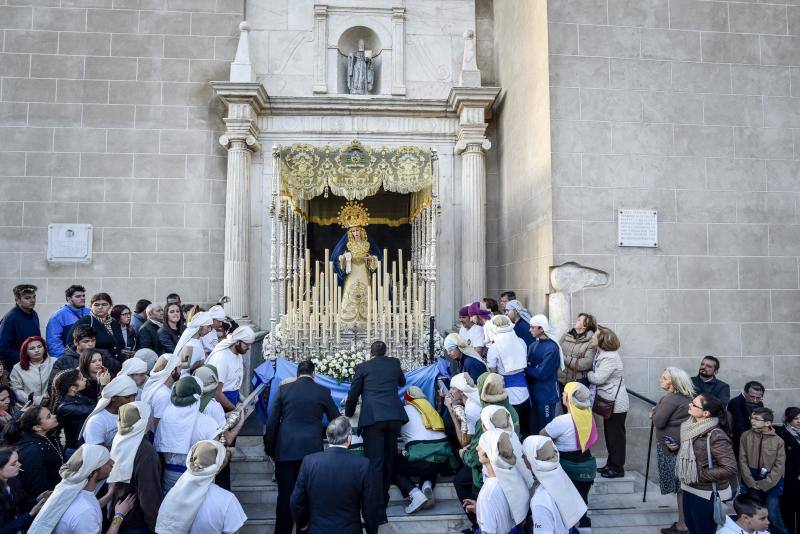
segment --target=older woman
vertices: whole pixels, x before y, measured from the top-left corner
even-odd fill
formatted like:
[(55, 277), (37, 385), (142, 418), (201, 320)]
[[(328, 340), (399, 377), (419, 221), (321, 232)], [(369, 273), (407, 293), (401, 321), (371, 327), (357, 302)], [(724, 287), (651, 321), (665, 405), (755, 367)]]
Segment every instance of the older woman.
[(677, 459), (677, 473), (683, 492), (683, 509), (688, 530), (692, 534), (704, 534), (717, 531), (717, 525), (714, 518), (714, 498), (712, 494), (714, 484), (721, 498), (726, 501), (732, 497), (731, 480), (737, 476), (737, 461), (734, 454), (731, 440), (720, 425), (724, 423), (726, 415), (721, 401), (708, 393), (695, 396), (688, 408), (689, 418), (680, 425), (680, 447)]
[[(596, 468), (596, 461), (589, 450), (598, 439), (597, 431), (592, 412), (592, 403), (589, 388), (577, 382), (570, 382), (565, 385), (562, 401), (568, 412), (553, 419), (545, 428), (540, 431), (540, 435), (551, 438), (560, 454), (560, 464), (586, 504), (588, 504), (588, 495), (595, 478)], [(585, 514), (580, 518), (580, 527), (591, 527), (589, 517)]]
[(580, 313), (571, 329), (562, 336), (559, 342), (564, 358), (565, 369), (559, 372), (558, 378), (563, 390), (563, 385), (572, 381), (584, 381), (588, 372), (592, 368), (596, 349), (592, 344), (592, 339), (597, 328), (596, 322), (593, 316), (587, 313)]
[(34, 403), (39, 405), (47, 394), (48, 382), (54, 364), (53, 359), (49, 357), (46, 344), (43, 338), (39, 336), (33, 336), (26, 339), (21, 346), (19, 363), (15, 364), (11, 373), (11, 385), (14, 390), (20, 409), (27, 401), (32, 393)]
[(107, 366), (113, 375), (118, 372), (124, 359), (122, 352), (125, 347), (125, 343), (120, 325), (110, 314), (113, 302), (109, 294), (100, 292), (92, 296), (90, 300), (90, 314), (78, 320), (73, 326), (73, 330), (83, 324), (90, 325), (94, 331), (96, 340), (95, 348), (105, 350), (110, 356)]
[(652, 410), (650, 414), (656, 434), (658, 467), (660, 488), (662, 494), (677, 493), (678, 513), (678, 521), (666, 529), (661, 530), (665, 534), (675, 534), (688, 532), (684, 518), (680, 485), (676, 475), (676, 455), (679, 447), (680, 425), (689, 418), (688, 407), (695, 393), (691, 379), (685, 371), (676, 367), (667, 367), (661, 375), (660, 386), (666, 393)]
[(619, 339), (612, 330), (599, 325), (592, 339), (592, 345), (597, 351), (592, 371), (588, 372), (587, 377), (590, 383), (596, 385), (596, 395), (607, 402), (613, 403), (613, 410), (609, 417), (604, 420), (604, 434), (608, 455), (608, 460), (605, 467), (599, 470), (603, 478), (615, 478), (624, 476), (624, 468), (626, 453), (626, 439), (625, 422), (629, 405), (629, 400), (624, 380), (622, 361), (618, 352), (620, 345)]

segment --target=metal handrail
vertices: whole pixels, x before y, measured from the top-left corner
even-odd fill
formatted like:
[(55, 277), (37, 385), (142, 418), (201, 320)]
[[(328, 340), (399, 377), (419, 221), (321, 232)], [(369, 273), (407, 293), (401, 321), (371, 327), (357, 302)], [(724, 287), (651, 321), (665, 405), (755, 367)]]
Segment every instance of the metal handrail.
[[(654, 426), (652, 420), (651, 421), (647, 458), (646, 465), (646, 469), (644, 475), (645, 479), (643, 493), (643, 502), (646, 502), (647, 491), (649, 476), (649, 470), (650, 466), (652, 449), (654, 430)], [(654, 400), (648, 398), (632, 390), (628, 389), (628, 393), (634, 397), (653, 406), (657, 404)]]

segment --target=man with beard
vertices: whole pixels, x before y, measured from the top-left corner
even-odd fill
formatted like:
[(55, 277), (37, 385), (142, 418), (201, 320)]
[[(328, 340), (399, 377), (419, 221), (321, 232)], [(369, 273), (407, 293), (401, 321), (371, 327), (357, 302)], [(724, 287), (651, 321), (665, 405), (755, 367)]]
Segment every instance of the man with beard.
[(711, 355), (705, 355), (701, 362), (698, 375), (692, 378), (692, 380), (696, 394), (702, 394), (707, 393), (712, 395), (719, 399), (725, 407), (730, 399), (730, 386), (726, 383), (716, 378), (718, 372), (720, 367), (720, 363), (718, 359)]
[(756, 381), (750, 381), (745, 384), (742, 393), (730, 401), (727, 406), (727, 410), (728, 426), (733, 443), (734, 452), (739, 459), (739, 451), (740, 439), (743, 433), (751, 429), (751, 415), (756, 408), (762, 408), (764, 405), (762, 401), (765, 389), (763, 385)]

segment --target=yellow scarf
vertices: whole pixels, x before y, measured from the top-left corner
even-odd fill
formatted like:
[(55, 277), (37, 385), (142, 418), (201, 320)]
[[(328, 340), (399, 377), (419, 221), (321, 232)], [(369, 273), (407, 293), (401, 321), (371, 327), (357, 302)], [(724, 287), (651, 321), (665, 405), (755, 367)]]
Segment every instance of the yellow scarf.
[(416, 409), (419, 413), (426, 429), (437, 431), (445, 431), (444, 423), (441, 417), (427, 399), (423, 398), (413, 398), (405, 392), (404, 396), (407, 403)]
[(588, 449), (587, 444), (591, 437), (594, 423), (591, 408), (579, 408), (571, 404), (571, 397), (578, 384), (577, 382), (570, 382), (565, 385), (564, 391), (567, 395), (567, 401), (569, 405), (569, 412), (575, 425), (578, 436), (578, 443), (582, 452)]

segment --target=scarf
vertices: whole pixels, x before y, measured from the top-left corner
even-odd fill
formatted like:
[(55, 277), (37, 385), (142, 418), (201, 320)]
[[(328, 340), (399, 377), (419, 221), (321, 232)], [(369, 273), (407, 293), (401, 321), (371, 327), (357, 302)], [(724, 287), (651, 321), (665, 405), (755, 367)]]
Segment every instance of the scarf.
[(456, 333), (451, 333), (445, 338), (444, 343), (445, 350), (449, 353), (452, 349), (458, 348), (461, 353), (465, 355), (476, 359), (482, 362), (478, 354), (473, 347), (470, 346), (461, 336)]
[(121, 374), (109, 382), (102, 390), (101, 396), (92, 412), (85, 420), (78, 437), (82, 438), (88, 420), (108, 407), (114, 397), (122, 397), (134, 395), (138, 392), (138, 387), (134, 381), (128, 376)]
[(452, 377), (450, 382), (450, 386), (460, 391), (466, 395), (469, 401), (471, 401), (479, 406), (481, 405), (479, 394), (477, 389), (469, 374), (465, 372), (464, 373), (460, 373)]
[(213, 319), (210, 313), (206, 312), (198, 312), (188, 324), (186, 328), (181, 335), (173, 351), (176, 354), (180, 354), (182, 350), (186, 345), (199, 331), (203, 326), (211, 326), (213, 323)]
[(481, 412), (481, 421), (486, 431), (496, 430), (500, 430), (507, 433), (510, 438), (516, 460), (515, 466), (528, 488), (532, 487), (534, 481), (532, 475), (525, 465), (522, 459), (523, 455), (523, 447), (514, 429), (513, 421), (509, 412), (504, 407), (493, 405), (485, 407)]
[(582, 453), (589, 450), (598, 438), (596, 425), (593, 417), (589, 392), (587, 387), (577, 382), (570, 382), (565, 385), (564, 391), (567, 395), (567, 399), (568, 411), (571, 417), (576, 430), (578, 445)]
[(176, 353), (166, 353), (161, 356), (167, 360), (165, 367), (158, 371), (154, 370), (158, 365), (158, 361), (150, 374), (150, 376), (143, 387), (141, 398), (144, 401), (151, 404), (152, 399), (159, 387), (163, 385), (172, 373), (172, 371), (180, 365), (180, 356)]
[(587, 511), (587, 507), (574, 485), (559, 463), (559, 454), (550, 437), (534, 435), (526, 438), (523, 444), (524, 453), (528, 460), (534, 475), (554, 501), (564, 524), (568, 528), (574, 526)]
[(445, 429), (444, 423), (441, 417), (436, 411), (419, 387), (415, 386), (410, 386), (404, 393), (404, 399), (406, 403), (414, 408), (420, 415), (426, 429), (443, 432)]
[(35, 518), (27, 533), (32, 534), (51, 534), (66, 511), (84, 488), (93, 472), (105, 465), (111, 459), (108, 451), (104, 446), (84, 444), (74, 452), (69, 461), (62, 466), (59, 471), (62, 480), (57, 485)]
[(565, 367), (563, 351), (558, 341), (560, 337), (557, 329), (550, 324), (548, 318), (542, 314), (534, 315), (529, 322), (531, 326), (536, 326), (542, 328), (547, 337), (555, 343), (558, 348), (560, 360), (560, 370), (564, 371)]
[(110, 457), (115, 462), (108, 480), (109, 484), (116, 482), (129, 482), (132, 475), (135, 458), (143, 437), (147, 431), (151, 410), (147, 403), (140, 401), (136, 401), (120, 407), (118, 425), (118, 431), (112, 443)]
[(512, 375), (524, 370), (527, 365), (527, 349), (524, 342), (515, 334), (513, 325), (506, 316), (497, 316), (490, 321), (494, 326), (494, 347), (498, 352), (506, 375)]
[(784, 427), (789, 434), (790, 435), (800, 444), (800, 429), (797, 429), (790, 424), (785, 422)]
[(100, 322), (105, 328), (109, 335), (114, 336), (112, 325), (112, 317), (108, 313), (105, 318), (106, 319), (102, 319), (91, 313), (92, 318)]
[(171, 490), (164, 497), (157, 516), (156, 531), (160, 534), (185, 534), (189, 532), (200, 508), (217, 474), (223, 466), (226, 456), (226, 449), (219, 441), (203, 440), (195, 444), (187, 457), (186, 463), (187, 469), (181, 476)]
[(523, 522), (528, 514), (530, 493), (525, 481), (516, 467), (517, 459), (514, 453), (509, 434), (501, 430), (495, 429), (483, 433), (480, 438), (479, 445), (486, 453), (492, 466), (499, 485), (508, 503), (515, 525)]
[(676, 462), (676, 473), (680, 481), (685, 484), (690, 485), (698, 482), (699, 476), (693, 445), (692, 443), (694, 439), (705, 434), (718, 426), (720, 421), (715, 417), (706, 418), (698, 421), (691, 417), (683, 422), (680, 427), (680, 439), (681, 443)]
[(512, 300), (506, 303), (506, 310), (512, 309), (524, 320), (529, 324), (531, 320), (531, 315), (526, 308), (524, 308), (518, 300)]

